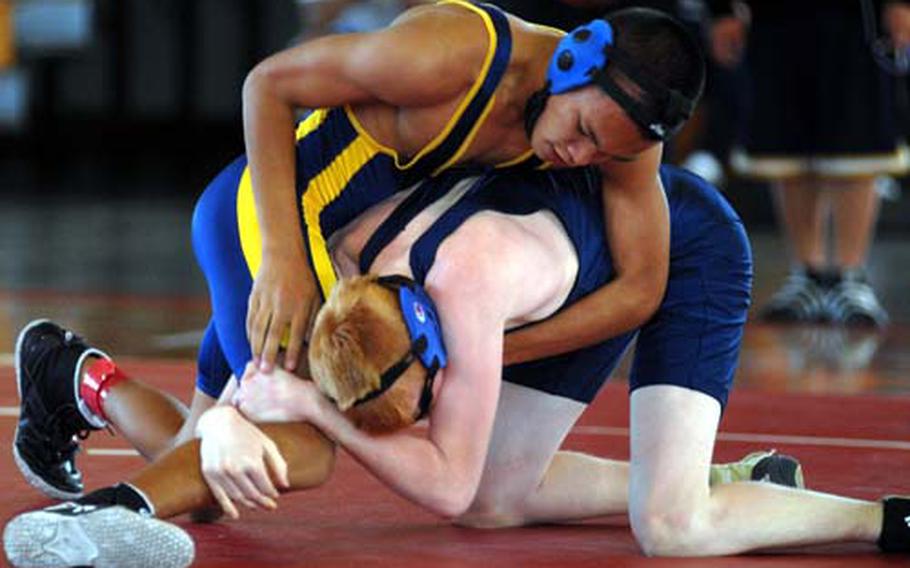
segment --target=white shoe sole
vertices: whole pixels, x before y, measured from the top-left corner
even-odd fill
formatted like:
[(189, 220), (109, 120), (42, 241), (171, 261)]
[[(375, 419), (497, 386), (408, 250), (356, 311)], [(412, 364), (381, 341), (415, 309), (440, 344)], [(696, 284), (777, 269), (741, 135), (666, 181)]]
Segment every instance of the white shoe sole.
[(4, 529), (4, 549), (9, 562), (17, 568), (44, 567), (93, 566), (97, 568), (185, 568), (192, 563), (196, 550), (190, 536), (176, 525), (144, 516), (121, 507), (111, 507), (75, 516), (41, 510), (16, 516)]

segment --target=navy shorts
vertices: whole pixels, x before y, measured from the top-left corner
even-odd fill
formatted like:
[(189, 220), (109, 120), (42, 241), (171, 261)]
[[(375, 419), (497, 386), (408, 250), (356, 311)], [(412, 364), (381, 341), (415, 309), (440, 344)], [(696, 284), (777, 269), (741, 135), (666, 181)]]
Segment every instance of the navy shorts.
[(666, 294), (656, 313), (639, 331), (630, 378), (630, 390), (657, 384), (675, 385), (706, 393), (725, 407), (736, 369), (751, 296), (752, 270), (751, 248), (742, 222), (721, 194), (704, 180), (682, 170), (662, 168), (662, 178), (670, 205), (671, 229), (670, 268)]
[[(734, 376), (751, 296), (752, 268), (751, 250), (742, 222), (720, 193), (707, 182), (688, 172), (669, 166), (661, 166), (661, 177), (668, 199), (671, 223), (670, 267), (666, 294), (655, 315), (639, 329), (630, 377), (630, 390), (657, 384), (675, 385), (705, 393), (725, 407)], [(630, 333), (602, 343), (563, 355), (506, 367), (503, 374), (506, 381), (585, 403), (592, 401), (635, 335)], [(580, 277), (588, 276), (588, 293), (607, 282), (603, 274), (612, 271), (608, 258), (592, 255), (587, 257), (594, 266), (580, 264)], [(593, 224), (601, 214), (597, 200), (583, 195), (579, 199), (588, 199), (586, 213)], [(594, 246), (593, 241), (578, 241), (577, 226), (565, 226), (570, 235), (575, 234), (575, 248)], [(584, 237), (605, 246), (603, 231), (587, 231)], [(590, 275), (600, 272), (600, 280), (590, 280)], [(523, 186), (520, 191), (527, 192), (534, 188)]]

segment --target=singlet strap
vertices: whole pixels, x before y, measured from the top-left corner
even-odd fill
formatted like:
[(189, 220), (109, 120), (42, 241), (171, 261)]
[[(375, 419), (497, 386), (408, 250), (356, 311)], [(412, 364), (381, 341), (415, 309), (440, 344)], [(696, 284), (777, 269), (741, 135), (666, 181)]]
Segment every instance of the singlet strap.
[(471, 188), (462, 195), (457, 202), (443, 213), (412, 245), (409, 257), (409, 262), (414, 280), (422, 285), (424, 284), (427, 274), (434, 264), (437, 251), (440, 244), (469, 218), (479, 210), (484, 208), (484, 204), (474, 198), (474, 194), (482, 189), (494, 176), (483, 176), (474, 182)]
[(443, 3), (451, 3), (470, 9), (482, 17), (490, 39), (490, 51), (481, 75), (447, 125), (448, 132), (440, 143), (403, 171), (405, 185), (409, 185), (438, 173), (452, 164), (464, 153), (492, 107), (495, 92), (508, 67), (511, 55), (512, 41), (508, 20), (504, 13), (497, 7), (487, 4), (474, 4), (458, 0), (449, 0)]
[(449, 192), (461, 178), (453, 174), (422, 183), (411, 192), (375, 230), (360, 253), (359, 262), (360, 273), (365, 274), (369, 272), (372, 265), (379, 253), (404, 230), (408, 223), (426, 208)]

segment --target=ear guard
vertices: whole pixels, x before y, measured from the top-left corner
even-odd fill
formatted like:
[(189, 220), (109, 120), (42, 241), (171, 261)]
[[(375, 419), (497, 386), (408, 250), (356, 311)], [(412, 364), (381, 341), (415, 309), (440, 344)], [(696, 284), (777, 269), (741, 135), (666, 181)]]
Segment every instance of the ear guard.
[[(592, 84), (597, 84), (614, 99), (649, 138), (659, 141), (665, 141), (674, 135), (692, 114), (695, 103), (676, 90), (668, 88), (652, 77), (648, 71), (631, 56), (615, 46), (613, 28), (607, 20), (594, 20), (575, 29), (559, 42), (548, 67), (546, 87), (531, 97), (525, 109), (525, 126), (530, 138), (534, 124), (544, 109), (548, 95), (563, 93)], [(624, 77), (633, 87), (620, 85), (615, 79), (615, 74)]]
[(391, 275), (377, 278), (377, 283), (398, 294), (399, 306), (408, 331), (411, 342), (409, 350), (404, 356), (382, 373), (379, 388), (358, 399), (354, 404), (361, 404), (379, 396), (390, 388), (415, 360), (420, 360), (426, 370), (426, 379), (414, 420), (419, 420), (428, 414), (432, 399), (432, 390), (436, 372), (447, 365), (447, 356), (438, 315), (433, 301), (422, 287), (413, 280), (401, 275)]

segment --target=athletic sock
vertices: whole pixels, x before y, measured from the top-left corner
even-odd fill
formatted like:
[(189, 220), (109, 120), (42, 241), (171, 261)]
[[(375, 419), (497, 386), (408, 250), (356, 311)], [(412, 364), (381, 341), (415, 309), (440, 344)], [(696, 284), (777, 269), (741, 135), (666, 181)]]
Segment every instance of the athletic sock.
[(154, 517), (155, 513), (153, 505), (141, 490), (128, 483), (119, 483), (119, 484), (94, 491), (76, 501), (77, 503), (85, 505), (98, 505), (121, 506), (146, 516)]
[(883, 501), (883, 521), (881, 533), (877, 543), (882, 551), (891, 553), (900, 552), (905, 553), (910, 551), (910, 498), (894, 497), (885, 497)]
[(102, 413), (97, 410), (90, 407), (83, 398), (80, 392), (85, 373), (80, 374), (80, 369), (84, 362), (86, 370), (94, 361), (88, 357), (99, 359), (111, 359), (106, 354), (99, 350), (90, 348), (81, 355), (75, 366), (73, 379), (74, 391), (73, 396), (77, 403), (77, 407), (80, 413), (87, 422), (93, 427), (97, 429), (103, 428), (107, 426), (107, 421), (102, 418)]

